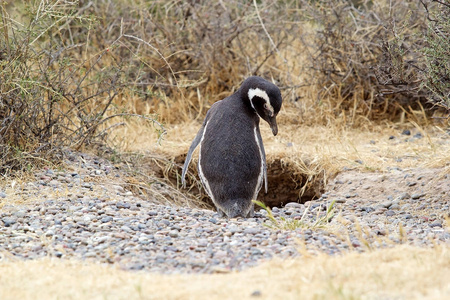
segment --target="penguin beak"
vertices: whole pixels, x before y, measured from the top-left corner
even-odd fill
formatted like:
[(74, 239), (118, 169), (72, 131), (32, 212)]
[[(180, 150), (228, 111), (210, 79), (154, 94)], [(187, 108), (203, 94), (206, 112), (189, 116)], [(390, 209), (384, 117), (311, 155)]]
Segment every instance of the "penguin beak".
[(271, 128), (273, 135), (276, 136), (278, 132), (278, 129), (276, 119), (275, 117), (271, 117), (273, 118), (269, 118), (269, 122), (268, 122)]

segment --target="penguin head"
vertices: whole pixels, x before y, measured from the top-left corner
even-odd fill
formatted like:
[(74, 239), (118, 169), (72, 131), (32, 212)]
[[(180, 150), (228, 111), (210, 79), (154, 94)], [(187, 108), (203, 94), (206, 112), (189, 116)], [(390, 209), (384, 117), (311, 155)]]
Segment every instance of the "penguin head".
[(241, 87), (241, 96), (249, 101), (251, 107), (257, 114), (261, 118), (268, 122), (274, 135), (277, 135), (278, 131), (276, 117), (280, 110), (282, 105), (282, 99), (280, 90), (276, 85), (258, 76), (251, 76), (244, 81)]

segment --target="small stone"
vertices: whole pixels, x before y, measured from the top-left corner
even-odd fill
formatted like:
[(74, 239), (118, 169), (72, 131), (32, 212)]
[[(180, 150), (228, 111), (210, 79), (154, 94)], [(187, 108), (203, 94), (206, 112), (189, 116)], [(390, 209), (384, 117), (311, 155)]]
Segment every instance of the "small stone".
[(1, 192), (0, 193), (0, 197), (2, 198), (6, 198), (7, 195), (5, 194), (7, 193)]
[(402, 131), (402, 135), (408, 135), (408, 137), (411, 133), (410, 130), (406, 129)]
[(352, 246), (356, 248), (360, 247), (361, 245), (360, 241), (355, 239), (351, 241)]
[(400, 205), (398, 204), (394, 204), (388, 208), (391, 210), (399, 210), (400, 209)]
[(421, 198), (425, 196), (425, 193), (416, 193), (414, 194), (410, 197), (414, 200), (420, 199)]
[(16, 223), (17, 219), (13, 217), (6, 217), (2, 218), (2, 220), (4, 224), (5, 227), (9, 227), (14, 224)]
[(406, 191), (405, 193), (403, 193), (399, 196), (399, 200), (404, 200), (409, 199), (411, 198), (410, 193), (409, 195)]
[(95, 257), (97, 256), (95, 252), (89, 251), (91, 252), (86, 252), (84, 255), (85, 257), (90, 258)]
[(386, 231), (384, 229), (381, 229), (377, 230), (374, 232), (378, 235), (385, 236), (386, 235)]
[(51, 186), (57, 186), (62, 184), (57, 180), (51, 180), (48, 184)]
[(120, 239), (125, 239), (129, 237), (128, 234), (127, 234), (124, 232), (115, 232), (111, 235), (114, 237)]
[(15, 217), (20, 218), (24, 218), (27, 214), (28, 213), (24, 210), (20, 210), (14, 213)]
[(145, 264), (140, 263), (136, 263), (132, 265), (128, 268), (131, 270), (141, 270), (145, 268)]
[(176, 230), (172, 230), (169, 232), (169, 236), (173, 238), (177, 238), (179, 235), (178, 231)]
[(243, 231), (236, 225), (233, 224), (228, 227), (229, 232), (231, 232), (232, 234)]
[(286, 204), (285, 207), (286, 208), (303, 208), (303, 204), (302, 204), (295, 202), (290, 202)]
[(429, 225), (429, 226), (433, 228), (434, 227), (442, 227), (442, 221), (438, 220), (436, 221), (435, 221)]
[(124, 202), (117, 202), (116, 205), (116, 207), (120, 209), (120, 208), (125, 209), (129, 209), (131, 207), (130, 203)]
[(129, 226), (123, 225), (122, 227), (121, 225), (121, 230), (122, 230), (129, 233), (133, 231), (132, 230)]
[(252, 292), (251, 297), (261, 297), (262, 295), (261, 291), (257, 290), (256, 290)]
[(375, 210), (373, 209), (375, 208), (369, 207), (361, 207), (361, 211), (362, 210), (368, 213), (369, 213)]
[(223, 250), (219, 250), (214, 253), (214, 258), (221, 259), (223, 259), (227, 257), (228, 255), (229, 254), (225, 251)]
[(250, 228), (245, 228), (244, 231), (245, 234), (256, 234), (260, 232), (260, 229), (255, 227), (248, 227)]
[(385, 212), (385, 215), (389, 217), (392, 216), (396, 215), (395, 211), (391, 210), (389, 210)]
[(208, 244), (208, 240), (206, 239), (199, 239), (197, 243), (197, 246), (200, 247), (206, 247)]
[(392, 206), (392, 201), (386, 201), (382, 203), (381, 202), (381, 206), (385, 208), (388, 208)]
[(213, 266), (210, 268), (210, 272), (212, 273), (221, 274), (226, 274), (231, 272), (232, 271), (228, 268), (221, 266)]
[(50, 237), (54, 235), (55, 234), (53, 230), (49, 230), (45, 232), (45, 236)]
[(103, 217), (101, 220), (102, 223), (105, 223), (113, 221), (113, 217), (109, 216), (105, 216), (107, 217)]

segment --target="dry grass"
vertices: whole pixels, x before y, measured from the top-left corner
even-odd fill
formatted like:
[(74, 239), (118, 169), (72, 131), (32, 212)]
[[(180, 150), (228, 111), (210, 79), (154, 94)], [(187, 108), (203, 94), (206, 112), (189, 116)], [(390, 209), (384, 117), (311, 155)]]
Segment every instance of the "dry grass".
[[(294, 104), (286, 101), (278, 117), (279, 133), (275, 138), (266, 123), (262, 121), (260, 126), (268, 159), (272, 160), (277, 157), (301, 165), (303, 161), (318, 163), (331, 174), (341, 171), (344, 167), (362, 170), (385, 171), (387, 167), (397, 166), (401, 168), (422, 167), (440, 167), (450, 161), (450, 144), (448, 134), (445, 129), (449, 121), (429, 118), (419, 112), (409, 116), (404, 115), (398, 122), (373, 122), (366, 120), (357, 126), (348, 126), (344, 116), (330, 120), (329, 124), (314, 123), (309, 121), (304, 121), (303, 117), (308, 100), (302, 104)], [(201, 125), (202, 117), (195, 120), (166, 125), (167, 133), (160, 144), (155, 143), (158, 137), (153, 128), (138, 120), (131, 120), (124, 126), (115, 130), (113, 140), (118, 148), (131, 152), (144, 150), (150, 152), (162, 153), (169, 157), (176, 157), (187, 152), (190, 144)], [(412, 142), (404, 142), (407, 138), (412, 138), (415, 133), (422, 133), (423, 139), (416, 139)], [(410, 129), (411, 136), (401, 135), (402, 129)], [(363, 164), (355, 162), (359, 159)], [(393, 141), (388, 138), (394, 136)], [(210, 107), (206, 105), (205, 110)]]
[[(301, 109), (287, 102), (279, 116), (279, 133), (275, 138), (271, 133), (269, 128), (265, 122), (260, 123), (269, 166), (276, 160), (288, 166), (286, 170), (293, 175), (297, 174), (312, 178), (319, 176), (326, 183), (327, 179), (346, 169), (365, 171), (385, 172), (391, 167), (398, 167), (404, 169), (420, 167), (433, 168), (447, 166), (450, 159), (450, 144), (449, 137), (441, 125), (437, 126), (432, 124), (432, 120), (428, 120), (429, 125), (419, 126), (415, 121), (411, 119), (396, 123), (377, 124), (368, 121), (365, 126), (357, 127), (350, 127), (334, 123), (327, 126), (318, 124), (308, 126), (298, 122), (298, 117), (301, 113)], [(191, 142), (201, 125), (201, 119), (193, 122), (186, 122), (166, 126), (167, 134), (159, 145), (154, 142), (157, 138), (152, 128), (133, 121), (115, 132), (115, 141), (120, 148), (130, 152), (144, 150), (149, 153), (157, 153), (169, 159), (178, 158), (179, 168)], [(410, 136), (402, 135), (401, 131), (407, 127), (412, 132)], [(413, 139), (414, 135), (419, 133), (423, 135), (422, 139)], [(391, 135), (396, 138), (390, 139)]]
[[(335, 258), (326, 255), (308, 256), (286, 261), (274, 260), (257, 267), (239, 273), (204, 275), (162, 275), (140, 272), (126, 272), (110, 266), (46, 258), (41, 260), (12, 262), (5, 258), (0, 263), (0, 298), (5, 300), (14, 299), (205, 299), (387, 299), (448, 299), (450, 295), (450, 247), (441, 246), (430, 249), (415, 248), (408, 246), (398, 246), (394, 248), (362, 253), (350, 253)], [(251, 296), (254, 292), (260, 297)]]

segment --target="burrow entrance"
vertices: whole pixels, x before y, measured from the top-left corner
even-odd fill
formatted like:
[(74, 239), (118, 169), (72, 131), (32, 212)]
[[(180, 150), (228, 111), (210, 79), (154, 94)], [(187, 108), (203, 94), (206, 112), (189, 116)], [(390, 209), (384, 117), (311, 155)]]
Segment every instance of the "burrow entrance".
[[(290, 202), (304, 203), (313, 199), (320, 197), (324, 190), (324, 182), (325, 174), (324, 170), (318, 171), (310, 171), (318, 168), (311, 167), (307, 162), (302, 162), (302, 165), (276, 158), (268, 161), (268, 193), (266, 194), (263, 187), (258, 196), (258, 200), (263, 201), (268, 207), (281, 207)], [(172, 162), (172, 165), (163, 164), (153, 169), (158, 177), (169, 180), (171, 184), (184, 193), (187, 193), (212, 207), (214, 207), (210, 199), (201, 186), (197, 170), (197, 161), (193, 159), (189, 167), (188, 175), (186, 176), (187, 188), (183, 189), (181, 186), (181, 173), (186, 154), (178, 155)], [(303, 171), (308, 170), (309, 175)]]

